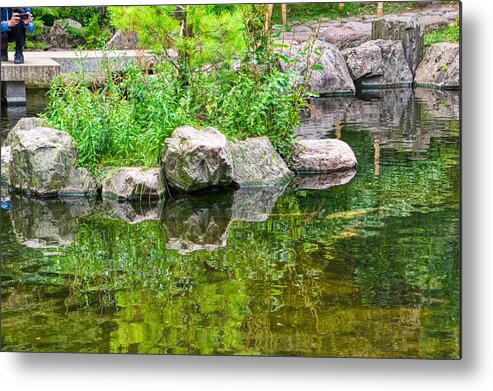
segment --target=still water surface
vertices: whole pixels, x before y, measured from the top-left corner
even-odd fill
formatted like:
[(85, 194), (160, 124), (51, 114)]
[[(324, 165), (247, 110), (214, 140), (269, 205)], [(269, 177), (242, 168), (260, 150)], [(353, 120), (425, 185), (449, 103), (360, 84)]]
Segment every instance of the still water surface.
[(459, 354), (459, 301), (460, 275), (459, 238), (459, 93), (424, 90), (391, 90), (354, 97), (319, 99), (312, 104), (312, 115), (297, 132), (304, 137), (339, 137), (353, 147), (359, 163), (357, 173), (298, 178), (285, 188), (218, 192), (205, 196), (184, 197), (163, 203), (122, 204), (83, 199), (33, 200), (14, 195), (1, 211), (2, 292), (2, 351), (149, 353), (154, 354), (225, 354), (291, 356), (458, 358)]

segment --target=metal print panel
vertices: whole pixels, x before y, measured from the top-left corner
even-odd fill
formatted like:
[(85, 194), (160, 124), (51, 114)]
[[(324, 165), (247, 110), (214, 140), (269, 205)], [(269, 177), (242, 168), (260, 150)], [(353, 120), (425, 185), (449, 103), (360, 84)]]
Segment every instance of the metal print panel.
[(1, 351), (158, 354), (460, 359), (460, 3), (452, 1), (421, 2), (126, 6), (35, 8), (1, 8), (1, 137)]

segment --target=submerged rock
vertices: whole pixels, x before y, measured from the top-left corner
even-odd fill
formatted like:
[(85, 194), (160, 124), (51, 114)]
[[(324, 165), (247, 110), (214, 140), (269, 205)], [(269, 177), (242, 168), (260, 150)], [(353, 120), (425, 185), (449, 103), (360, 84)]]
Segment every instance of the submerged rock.
[(17, 123), (11, 130), (4, 141), (2, 146), (11, 146), (13, 138), (18, 131), (24, 130), (28, 131), (43, 126), (41, 120), (36, 117), (27, 117), (19, 119)]
[(329, 172), (353, 169), (357, 167), (357, 161), (354, 153), (347, 143), (337, 139), (322, 139), (318, 140), (302, 140), (298, 142), (299, 147), (299, 151), (294, 157), (294, 170), (300, 173), (325, 173)]
[(175, 200), (169, 202), (164, 208), (161, 217), (163, 228), (167, 235), (167, 248), (176, 250), (180, 253), (184, 254), (200, 250), (212, 250), (226, 246), (231, 223), (233, 199), (233, 191), (224, 191), (219, 193), (194, 195), (187, 195)]
[[(290, 47), (283, 50), (283, 55), (295, 61), (289, 62), (282, 61), (281, 65), (283, 72), (294, 70), (302, 75), (298, 77), (300, 84), (307, 69), (313, 69), (315, 65), (319, 65), (322, 69), (314, 70), (310, 73), (309, 86), (311, 90), (321, 95), (353, 95), (355, 92), (355, 87), (344, 59), (339, 50), (332, 44), (316, 40), (314, 44), (309, 58), (307, 59), (306, 51), (310, 48), (305, 44), (292, 44)], [(299, 81), (295, 79), (295, 84)]]
[(163, 168), (169, 186), (179, 191), (191, 192), (211, 187), (227, 187), (233, 182), (233, 163), (226, 137), (217, 130), (211, 127), (199, 131), (190, 126), (183, 126), (176, 129), (171, 136), (165, 142), (162, 157)]
[(376, 88), (395, 87), (410, 86), (413, 81), (413, 75), (407, 63), (402, 45), (400, 41), (385, 40), (378, 39), (367, 42), (355, 48), (344, 50), (342, 53), (346, 61), (350, 74), (356, 84), (364, 88)]
[(39, 127), (29, 131), (22, 130), (17, 131), (13, 137), (11, 148), (11, 158), (9, 167), (12, 187), (18, 191), (43, 197), (56, 195), (62, 191), (68, 183), (68, 179), (77, 162), (77, 153), (74, 141), (67, 133), (53, 129)]
[(10, 213), (13, 231), (18, 242), (26, 247), (37, 248), (67, 247), (73, 242), (77, 234), (78, 218), (89, 215), (92, 211), (94, 206), (94, 202), (84, 198), (54, 199), (37, 199), (15, 194), (11, 196)]
[(294, 181), (294, 185), (301, 190), (326, 190), (333, 187), (343, 185), (351, 181), (354, 177), (357, 171), (352, 169), (338, 172), (327, 173), (321, 174), (316, 174), (298, 175)]
[(431, 46), (427, 51), (416, 73), (416, 77), (415, 81), (418, 86), (435, 87), (445, 89), (458, 89), (460, 86), (460, 49), (459, 44), (447, 43), (438, 43)]
[(372, 24), (372, 39), (397, 40), (401, 40), (404, 51), (404, 55), (411, 71), (414, 75), (423, 57), (423, 52), (424, 44), (423, 33), (417, 15), (407, 16), (388, 15), (380, 19), (375, 20)]
[(117, 199), (123, 201), (159, 198), (164, 188), (162, 180), (160, 176), (160, 169), (156, 168), (152, 168), (145, 170), (138, 167), (127, 167), (118, 169), (103, 180), (102, 189), (102, 194), (103, 198), (112, 199)]
[(267, 137), (256, 137), (233, 143), (229, 143), (233, 164), (233, 174), (234, 182), (241, 187), (272, 186), (285, 182), (293, 175), (282, 158), (276, 151), (270, 141)]
[(0, 179), (3, 182), (10, 183), (10, 179), (9, 168), (11, 156), (11, 146), (7, 146), (5, 147), (1, 147), (0, 156), (1, 160), (1, 164)]

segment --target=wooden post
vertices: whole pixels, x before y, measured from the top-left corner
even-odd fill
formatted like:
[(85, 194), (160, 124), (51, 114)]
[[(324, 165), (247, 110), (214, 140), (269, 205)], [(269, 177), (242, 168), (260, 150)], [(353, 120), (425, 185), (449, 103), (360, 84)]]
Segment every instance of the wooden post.
[(268, 4), (268, 8), (265, 23), (265, 29), (268, 30), (270, 29), (271, 19), (273, 11), (273, 8), (274, 4)]
[(343, 10), (344, 6), (344, 3), (340, 2), (338, 6), (339, 10)]
[(285, 4), (281, 4), (281, 16), (282, 24), (285, 25), (287, 24), (287, 5)]
[(377, 17), (379, 18), (383, 17), (383, 9), (384, 3), (382, 2), (378, 2), (377, 9)]

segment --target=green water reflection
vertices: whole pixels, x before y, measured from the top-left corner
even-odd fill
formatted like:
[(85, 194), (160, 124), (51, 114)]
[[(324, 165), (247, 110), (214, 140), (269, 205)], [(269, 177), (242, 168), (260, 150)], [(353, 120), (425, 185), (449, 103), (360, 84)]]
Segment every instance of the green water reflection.
[[(454, 93), (394, 91), (378, 96), (321, 100), (315, 104), (325, 118), (306, 120), (300, 132), (317, 133), (314, 137), (340, 137), (354, 148), (359, 164), (357, 172), (329, 177), (298, 178), (285, 189), (241, 190), (177, 199), (166, 203), (129, 205), (93, 200), (33, 200), (13, 195), (8, 210), (2, 210), (2, 351), (93, 352), (171, 354), (224, 354), (294, 356), (455, 358), (459, 356), (459, 298), (460, 276), (459, 239), (459, 161), (458, 100)], [(334, 118), (332, 104), (340, 105)]]

